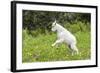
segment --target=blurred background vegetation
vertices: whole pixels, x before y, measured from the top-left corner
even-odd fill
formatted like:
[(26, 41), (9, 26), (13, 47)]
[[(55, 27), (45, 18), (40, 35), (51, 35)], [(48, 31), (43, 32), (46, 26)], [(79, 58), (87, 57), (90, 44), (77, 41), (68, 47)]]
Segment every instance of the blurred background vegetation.
[(55, 19), (56, 19), (59, 24), (63, 26), (67, 29), (73, 33), (80, 31), (86, 32), (84, 31), (90, 31), (90, 27), (91, 23), (89, 22), (91, 22), (90, 18), (91, 20), (91, 15), (88, 13), (82, 13), (68, 12), (58, 12), (44, 11), (39, 11), (27, 10), (23, 10), (23, 29), (27, 29), (28, 33), (31, 34), (36, 35), (40, 33), (45, 34), (50, 33), (51, 29), (51, 26)]

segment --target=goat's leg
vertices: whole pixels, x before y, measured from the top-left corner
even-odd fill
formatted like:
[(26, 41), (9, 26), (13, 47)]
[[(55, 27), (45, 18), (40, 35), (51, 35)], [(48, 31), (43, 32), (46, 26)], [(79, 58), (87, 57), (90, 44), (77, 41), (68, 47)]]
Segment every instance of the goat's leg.
[(74, 52), (76, 54), (80, 53), (78, 51), (78, 49), (75, 44), (72, 44), (71, 47), (72, 51), (72, 55), (74, 55)]
[(70, 48), (69, 52), (72, 53), (73, 53), (73, 50), (71, 49), (71, 45), (68, 45), (69, 50)]
[(63, 39), (58, 39), (60, 40), (56, 40), (56, 42), (52, 44), (52, 46), (56, 46), (55, 45), (63, 42)]

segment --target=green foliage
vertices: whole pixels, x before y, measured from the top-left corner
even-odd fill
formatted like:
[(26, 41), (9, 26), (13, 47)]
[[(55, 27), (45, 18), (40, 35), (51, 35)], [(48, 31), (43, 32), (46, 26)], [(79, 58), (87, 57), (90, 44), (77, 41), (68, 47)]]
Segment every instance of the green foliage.
[[(91, 17), (89, 13), (81, 13), (67, 12), (61, 12), (47, 11), (39, 11), (27, 10), (23, 10), (23, 29), (26, 29), (27, 27), (27, 31), (28, 29), (30, 33), (32, 29), (32, 32), (34, 30), (35, 31), (39, 30), (40, 32), (40, 29), (42, 33), (46, 33), (47, 31), (50, 32), (51, 30), (52, 21), (53, 23), (56, 18), (57, 22), (58, 24), (59, 22), (62, 26), (66, 26), (67, 27), (66, 23), (71, 25), (69, 26), (71, 27), (67, 28), (73, 32), (77, 32), (79, 30), (83, 31), (88, 30), (90, 30), (90, 23), (91, 18), (89, 17)], [(73, 28), (73, 30), (70, 29)], [(89, 25), (87, 25), (88, 23)]]
[(80, 31), (80, 25), (78, 24), (73, 24), (72, 26), (71, 24), (69, 28), (68, 28), (70, 32), (75, 33), (79, 31)]
[(53, 47), (51, 46), (54, 42), (56, 39), (56, 35), (55, 33), (49, 34), (45, 35), (47, 34), (39, 34), (39, 35), (35, 37), (27, 33), (28, 32), (27, 30), (23, 30), (23, 44), (22, 55), (22, 59), (23, 63), (28, 62), (38, 62), (53, 61), (61, 61), (76, 60), (83, 60), (90, 59), (90, 49), (91, 51), (90, 46), (90, 33), (88, 32), (82, 32), (80, 31), (74, 34), (76, 37), (78, 41), (77, 45), (80, 53), (81, 54), (77, 55), (72, 56), (70, 52), (70, 50), (67, 45), (64, 44), (60, 44), (59, 47)]
[(86, 23), (86, 24), (79, 21), (76, 21), (71, 24), (70, 23), (64, 24), (64, 27), (70, 31), (70, 32), (75, 33), (80, 31), (84, 32), (88, 32), (86, 31), (90, 32), (90, 23)]

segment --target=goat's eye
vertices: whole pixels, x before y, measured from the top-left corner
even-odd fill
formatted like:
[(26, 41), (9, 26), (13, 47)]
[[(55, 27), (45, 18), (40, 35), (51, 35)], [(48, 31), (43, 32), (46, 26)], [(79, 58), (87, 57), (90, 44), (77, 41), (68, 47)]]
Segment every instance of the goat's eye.
[(52, 27), (54, 27), (56, 24), (57, 23), (53, 23)]

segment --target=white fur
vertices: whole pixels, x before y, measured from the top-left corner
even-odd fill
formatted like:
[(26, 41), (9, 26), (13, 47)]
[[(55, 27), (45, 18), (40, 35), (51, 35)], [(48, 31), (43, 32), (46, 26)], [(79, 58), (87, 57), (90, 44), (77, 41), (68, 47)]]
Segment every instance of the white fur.
[(78, 50), (76, 46), (76, 42), (77, 44), (75, 36), (72, 34), (66, 29), (60, 25), (55, 21), (54, 21), (52, 25), (52, 29), (50, 30), (58, 32), (57, 33), (57, 40), (55, 41), (56, 42), (51, 45), (54, 46), (57, 44), (62, 43), (64, 42), (70, 46), (69, 48), (72, 50), (72, 56), (74, 53), (78, 54)]

